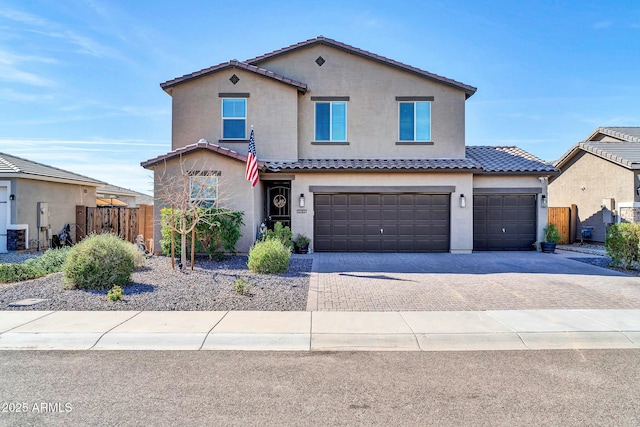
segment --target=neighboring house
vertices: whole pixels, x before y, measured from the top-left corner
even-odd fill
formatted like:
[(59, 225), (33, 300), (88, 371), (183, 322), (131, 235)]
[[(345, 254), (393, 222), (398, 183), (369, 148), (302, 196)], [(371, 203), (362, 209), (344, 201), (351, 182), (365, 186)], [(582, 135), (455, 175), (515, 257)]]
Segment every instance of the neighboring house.
[(640, 127), (599, 127), (583, 142), (577, 143), (555, 163), (561, 174), (550, 181), (549, 188), (550, 206), (565, 207), (577, 206), (577, 239), (581, 237), (582, 229), (592, 236), (589, 240), (604, 242), (606, 233), (606, 226), (615, 222), (640, 222)]
[[(172, 151), (142, 163), (145, 168), (155, 170), (156, 220), (163, 205), (158, 197), (165, 178), (188, 173), (196, 189), (205, 184), (216, 189), (226, 205), (245, 212), (239, 251), (248, 251), (264, 218), (290, 225), (294, 234), (301, 233), (311, 237), (313, 251), (436, 252), (468, 253), (474, 250), (530, 250), (540, 240), (547, 222), (546, 179), (558, 172), (554, 167), (515, 147), (465, 147), (465, 101), (477, 91), (474, 87), (323, 37), (318, 37), (245, 61), (233, 60), (162, 83), (161, 87), (172, 97)], [(245, 178), (246, 155), (252, 126), (254, 128), (260, 181), (254, 189)], [(155, 250), (159, 250), (159, 225), (155, 225)]]
[[(103, 186), (103, 182), (77, 174), (0, 152), (0, 252), (7, 252), (8, 248), (13, 250), (30, 248), (34, 249), (48, 247), (51, 236), (59, 234), (65, 224), (74, 224), (76, 216), (76, 205), (96, 206), (96, 187)], [(16, 239), (20, 244), (16, 246)], [(72, 233), (75, 227), (71, 227)]]
[(142, 204), (153, 205), (153, 197), (136, 191), (117, 186), (110, 184), (108, 184), (97, 188), (97, 200), (96, 202), (98, 206), (109, 206), (136, 207)]

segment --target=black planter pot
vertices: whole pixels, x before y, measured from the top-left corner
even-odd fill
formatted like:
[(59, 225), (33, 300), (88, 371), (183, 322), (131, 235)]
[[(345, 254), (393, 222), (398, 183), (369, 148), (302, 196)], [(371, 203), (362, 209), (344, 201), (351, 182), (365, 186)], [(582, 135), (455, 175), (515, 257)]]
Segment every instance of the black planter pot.
[(556, 243), (554, 242), (541, 242), (541, 249), (543, 253), (554, 253), (556, 248)]
[(294, 250), (296, 254), (307, 254), (308, 252), (308, 245), (300, 246), (299, 246), (294, 243)]

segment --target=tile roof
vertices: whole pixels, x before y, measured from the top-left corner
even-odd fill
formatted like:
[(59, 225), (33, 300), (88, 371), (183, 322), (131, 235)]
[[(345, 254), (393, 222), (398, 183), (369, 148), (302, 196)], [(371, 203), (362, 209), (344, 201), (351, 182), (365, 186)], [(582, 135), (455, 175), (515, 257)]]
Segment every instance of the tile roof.
[(629, 169), (640, 169), (640, 144), (636, 142), (593, 142), (589, 141), (579, 143), (575, 145), (556, 162), (556, 166), (561, 168), (581, 150), (588, 152), (602, 158), (613, 162)]
[(256, 65), (260, 63), (296, 50), (319, 44), (328, 45), (365, 58), (428, 78), (462, 90), (466, 93), (466, 98), (468, 98), (476, 92), (477, 88), (415, 67), (363, 50), (323, 36), (318, 37), (307, 40), (266, 54), (246, 60), (245, 63)]
[(98, 194), (114, 194), (130, 196), (136, 196), (142, 194), (133, 190), (128, 189), (114, 185), (110, 184), (105, 185), (97, 188), (96, 190)]
[[(242, 155), (233, 150), (211, 143), (204, 139), (201, 139), (198, 143), (192, 144), (186, 146), (148, 160), (140, 163), (145, 168), (149, 168), (168, 160), (169, 160), (200, 150), (205, 150), (223, 155), (245, 163), (247, 159), (246, 155)], [(258, 168), (260, 169), (264, 167), (265, 163), (261, 161), (258, 161)]]
[(515, 146), (466, 146), (466, 153), (467, 158), (474, 160), (480, 164), (484, 172), (491, 173), (522, 173), (535, 172), (551, 174), (557, 174), (558, 170), (554, 166)]
[(269, 162), (265, 165), (267, 170), (273, 172), (277, 172), (289, 170), (322, 170), (326, 169), (355, 170), (444, 170), (475, 171), (480, 170), (480, 165), (475, 161), (468, 159), (392, 159), (388, 160), (384, 159), (302, 159), (295, 162)]
[(280, 75), (268, 70), (247, 63), (234, 60), (229, 61), (173, 79), (160, 84), (161, 88), (166, 91), (179, 84), (207, 75), (231, 68), (237, 68), (270, 78), (277, 81), (293, 86), (301, 92), (305, 93), (307, 91), (307, 87), (306, 83), (299, 82)]
[(37, 179), (50, 181), (63, 182), (70, 182), (96, 186), (106, 184), (103, 182), (95, 179), (71, 172), (15, 156), (4, 153), (0, 153), (0, 177), (13, 177)]
[(599, 127), (593, 132), (587, 140), (590, 141), (599, 133), (623, 140), (629, 142), (640, 142), (640, 127)]
[[(447, 171), (482, 173), (538, 173), (555, 174), (559, 171), (553, 166), (541, 160), (520, 148), (512, 147), (468, 146), (466, 150), (466, 158), (458, 159), (301, 159), (291, 162), (270, 161), (270, 162), (259, 161), (258, 165), (260, 170), (272, 172), (291, 171), (298, 170), (302, 171), (327, 170), (366, 170)], [(142, 167), (149, 168), (165, 161), (203, 149), (245, 162), (247, 157), (232, 150), (210, 143), (203, 139), (196, 143), (173, 151), (141, 163)]]

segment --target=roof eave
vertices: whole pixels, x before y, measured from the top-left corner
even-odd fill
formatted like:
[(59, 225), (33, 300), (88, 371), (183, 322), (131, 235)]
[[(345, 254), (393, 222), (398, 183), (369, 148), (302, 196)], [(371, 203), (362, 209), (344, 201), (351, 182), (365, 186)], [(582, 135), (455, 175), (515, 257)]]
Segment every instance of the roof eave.
[(252, 65), (287, 54), (294, 51), (318, 44), (328, 45), (351, 54), (354, 54), (367, 59), (405, 71), (412, 73), (421, 77), (428, 79), (465, 91), (465, 100), (472, 96), (477, 90), (475, 87), (422, 70), (394, 60), (354, 47), (323, 36), (319, 36), (276, 51), (246, 60), (245, 62)]
[(7, 178), (28, 179), (40, 181), (53, 182), (66, 184), (81, 185), (95, 187), (97, 188), (106, 184), (105, 182), (97, 181), (87, 181), (56, 177), (52, 177), (48, 176), (32, 174), (24, 172), (18, 172), (14, 173), (0, 173), (0, 178)]
[(538, 177), (542, 176), (551, 177), (557, 176), (561, 173), (559, 170), (551, 171), (538, 171), (534, 170), (524, 171), (489, 171), (483, 170), (476, 174), (480, 175), (489, 176), (503, 176), (507, 175), (512, 176), (534, 176)]
[(173, 87), (199, 78), (232, 68), (233, 69), (239, 69), (264, 77), (268, 78), (277, 82), (283, 84), (296, 88), (300, 93), (307, 93), (307, 87), (306, 83), (295, 81), (284, 76), (281, 76), (268, 70), (262, 69), (252, 64), (244, 63), (236, 60), (233, 60), (223, 63), (169, 80), (160, 84), (160, 87), (171, 96)]

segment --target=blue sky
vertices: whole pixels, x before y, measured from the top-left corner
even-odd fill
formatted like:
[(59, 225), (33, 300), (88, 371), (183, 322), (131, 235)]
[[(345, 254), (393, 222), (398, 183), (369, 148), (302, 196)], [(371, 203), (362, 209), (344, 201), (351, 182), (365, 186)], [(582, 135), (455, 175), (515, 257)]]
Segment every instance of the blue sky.
[(76, 172), (148, 194), (152, 188), (151, 174), (139, 166), (140, 162), (171, 150), (171, 98), (158, 87), (161, 82), (232, 59), (244, 60), (320, 35), (325, 36), (479, 88), (466, 104), (466, 136), (468, 145), (516, 145), (545, 160), (555, 160), (573, 144), (586, 138), (597, 126), (640, 126), (640, 2), (624, 1), (360, 1), (275, 1), (57, 0), (47, 1), (1, 0), (0, 5), (0, 151)]

